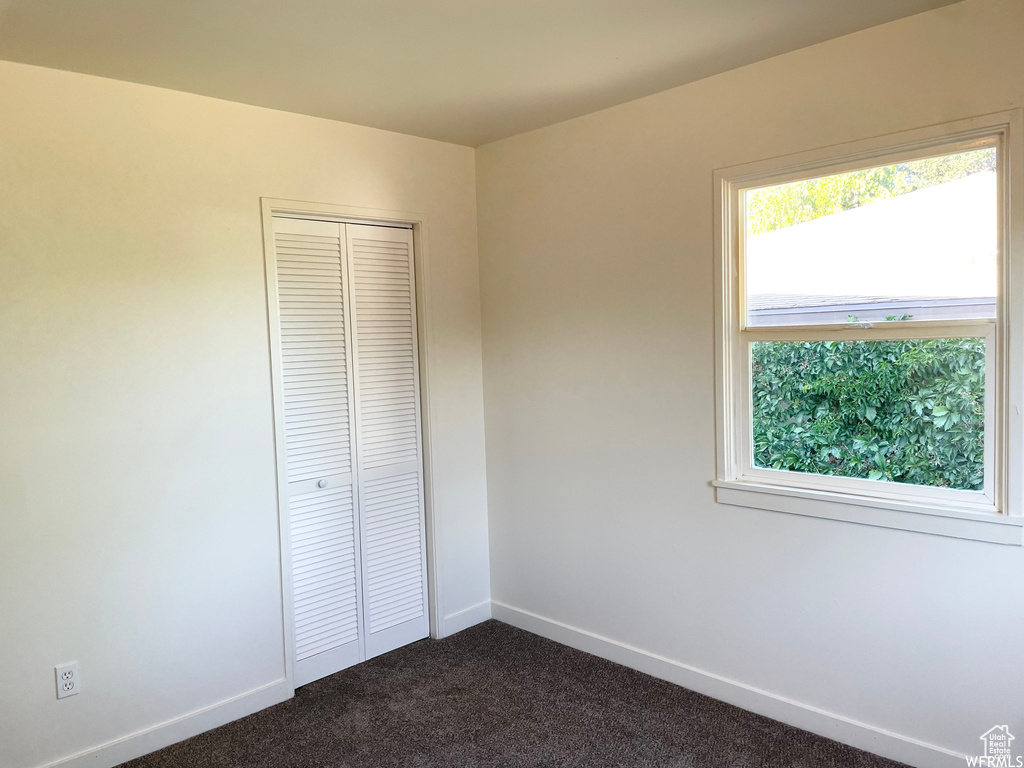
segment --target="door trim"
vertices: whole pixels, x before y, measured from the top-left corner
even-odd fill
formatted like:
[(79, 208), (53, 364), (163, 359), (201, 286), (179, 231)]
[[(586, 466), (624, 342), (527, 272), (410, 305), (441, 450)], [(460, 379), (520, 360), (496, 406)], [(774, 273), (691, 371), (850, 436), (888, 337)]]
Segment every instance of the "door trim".
[(285, 475), (286, 462), (284, 438), (283, 381), (280, 360), (280, 325), (272, 220), (275, 215), (369, 225), (395, 226), (413, 229), (413, 252), (419, 368), (421, 437), (426, 542), (427, 606), (430, 636), (436, 639), (443, 636), (442, 597), (439, 593), (439, 563), (437, 555), (437, 526), (433, 504), (431, 417), (433, 403), (430, 393), (431, 304), (430, 300), (428, 222), (426, 214), (261, 197), (261, 204), (269, 350), (270, 354), (279, 536), (279, 551), (285, 678), (293, 690), (295, 686), (294, 663), (295, 651), (292, 594), (291, 546), (288, 513), (288, 489)]

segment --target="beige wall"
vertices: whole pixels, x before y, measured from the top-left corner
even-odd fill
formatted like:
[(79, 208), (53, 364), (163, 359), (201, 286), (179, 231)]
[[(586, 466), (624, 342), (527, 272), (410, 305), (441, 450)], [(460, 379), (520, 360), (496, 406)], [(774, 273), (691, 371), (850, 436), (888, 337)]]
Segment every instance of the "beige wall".
[[(624, 105), (482, 147), (477, 153), (492, 584), (495, 615), (626, 659), (635, 658), (773, 714), (923, 764), (964, 764), (945, 752), (977, 754), (980, 734), (999, 722), (1024, 733), (1024, 664), (1018, 647), (1024, 634), (1024, 549), (718, 505), (709, 484), (714, 476), (712, 170), (842, 142), (1024, 106), (1024, 4), (1018, 0), (970, 0), (812, 47)], [(573, 627), (661, 657), (662, 661), (576, 633)]]
[[(462, 147), (116, 81), (0, 62), (0, 510), (3, 522), (0, 550), (0, 766), (39, 766), (270, 685), (284, 675), (270, 372), (260, 212), (260, 196), (426, 213), (429, 220), (429, 401), (442, 615), (456, 614), (489, 598), (473, 150)], [(81, 664), (83, 694), (60, 703), (54, 697), (53, 666), (72, 659)], [(253, 705), (281, 692), (269, 688)]]

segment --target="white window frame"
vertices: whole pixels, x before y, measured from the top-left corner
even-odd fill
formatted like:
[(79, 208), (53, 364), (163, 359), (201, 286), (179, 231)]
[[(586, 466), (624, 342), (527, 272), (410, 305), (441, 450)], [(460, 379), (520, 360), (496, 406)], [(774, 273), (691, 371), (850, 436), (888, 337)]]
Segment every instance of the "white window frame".
[[(717, 434), (716, 500), (721, 503), (919, 532), (1021, 546), (1024, 523), (1022, 504), (1022, 446), (1024, 442), (1024, 202), (1024, 111), (1020, 109), (718, 170), (714, 174), (715, 205)], [(933, 320), (803, 326), (747, 327), (743, 263), (745, 190), (985, 147), (997, 147), (999, 254), (996, 320)], [(985, 338), (986, 344), (985, 491), (964, 491), (761, 468), (753, 465), (750, 347), (753, 341), (794, 341), (951, 338)]]

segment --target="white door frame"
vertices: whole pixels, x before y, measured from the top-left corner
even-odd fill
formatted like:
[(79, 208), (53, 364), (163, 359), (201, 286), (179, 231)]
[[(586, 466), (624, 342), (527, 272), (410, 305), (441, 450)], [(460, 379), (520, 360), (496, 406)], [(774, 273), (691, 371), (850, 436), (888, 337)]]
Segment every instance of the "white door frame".
[(436, 524), (433, 500), (430, 417), (432, 406), (429, 386), (431, 321), (429, 281), (429, 266), (426, 214), (307, 202), (263, 197), (261, 203), (272, 388), (282, 601), (282, 618), (284, 630), (285, 676), (289, 686), (294, 690), (294, 635), (290, 530), (288, 516), (288, 495), (284, 436), (283, 385), (280, 352), (280, 320), (272, 222), (274, 215), (362, 224), (376, 224), (411, 227), (413, 232), (413, 255), (415, 275), (417, 334), (418, 338), (424, 502), (426, 539), (427, 596), (430, 637), (439, 638), (442, 626), (438, 590), (438, 559), (436, 555)]

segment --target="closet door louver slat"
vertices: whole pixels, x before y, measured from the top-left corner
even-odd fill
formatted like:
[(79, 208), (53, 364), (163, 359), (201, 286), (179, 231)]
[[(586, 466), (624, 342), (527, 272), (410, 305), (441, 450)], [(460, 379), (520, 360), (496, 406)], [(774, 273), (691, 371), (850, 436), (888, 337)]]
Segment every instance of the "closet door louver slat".
[(352, 298), (356, 396), (358, 403), (358, 464), (363, 574), (363, 601), (366, 624), (365, 650), (368, 658), (427, 636), (422, 460), (420, 428), (412, 240), (410, 230), (346, 224)]

